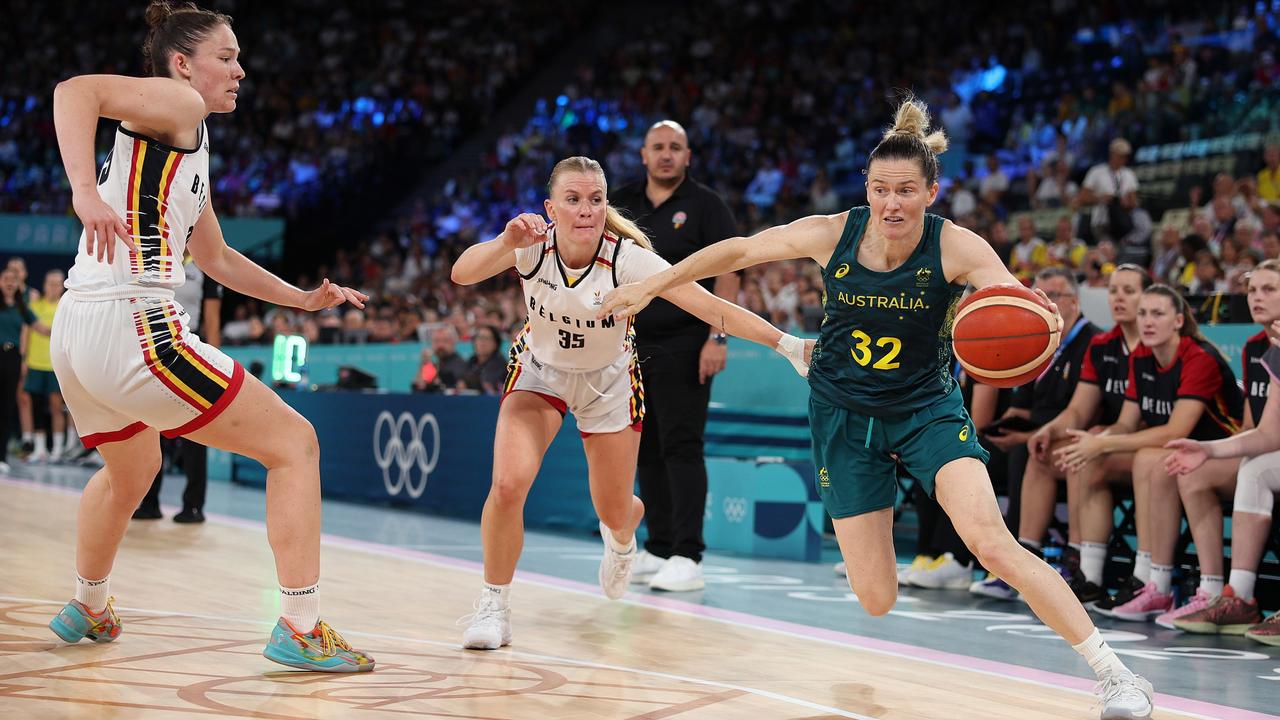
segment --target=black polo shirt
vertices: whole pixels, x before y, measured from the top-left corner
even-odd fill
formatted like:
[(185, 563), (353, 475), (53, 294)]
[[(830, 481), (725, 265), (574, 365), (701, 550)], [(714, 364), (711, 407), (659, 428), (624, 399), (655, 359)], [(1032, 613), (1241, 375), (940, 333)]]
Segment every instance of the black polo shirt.
[(1048, 369), (1036, 380), (1015, 389), (1012, 406), (1030, 411), (1030, 421), (1042, 427), (1066, 408), (1078, 382), (1088, 349), (1094, 336), (1101, 332), (1099, 328), (1086, 320), (1079, 330), (1072, 335), (1072, 328), (1068, 328), (1063, 338), (1064, 342), (1070, 337), (1070, 342), (1063, 347)]
[[(645, 192), (646, 180), (635, 182), (610, 193), (609, 203), (621, 210), (647, 234), (659, 255), (674, 265), (702, 248), (738, 234), (736, 224), (728, 206), (713, 190), (687, 176), (670, 197), (658, 207), (652, 206)], [(699, 348), (707, 339), (709, 328), (702, 321), (660, 298), (655, 298), (636, 318), (637, 343), (642, 347), (661, 345), (670, 350)], [(715, 278), (708, 278), (699, 282), (709, 290), (713, 290)]]

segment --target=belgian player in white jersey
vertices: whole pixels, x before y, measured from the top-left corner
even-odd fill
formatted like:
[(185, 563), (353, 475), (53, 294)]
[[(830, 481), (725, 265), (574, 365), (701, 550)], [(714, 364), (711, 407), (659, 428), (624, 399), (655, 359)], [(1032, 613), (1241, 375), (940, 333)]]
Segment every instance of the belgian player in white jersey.
[[(309, 292), (291, 286), (226, 245), (209, 197), (207, 115), (234, 111), (243, 71), (230, 17), (191, 5), (152, 2), (145, 13), (150, 31), (144, 48), (153, 76), (144, 78), (103, 75), (77, 76), (58, 84), (54, 94), (54, 119), (61, 155), (72, 187), (74, 209), (85, 229), (51, 333), (52, 362), (67, 404), (86, 445), (97, 447), (106, 463), (84, 488), (78, 518), (76, 595), (49, 625), (63, 640), (109, 642), (119, 636), (122, 627), (109, 598), (109, 572), (131, 516), (161, 466), (159, 435), (179, 436), (256, 459), (267, 468), (267, 526), (281, 591), (281, 617), (263, 654), (276, 662), (311, 670), (342, 672), (373, 670), (374, 660), (351, 647), (318, 616), (320, 512), (319, 449), (313, 426), (241, 366), (194, 335), (185, 312), (174, 299), (174, 289), (184, 283), (182, 259), (187, 250), (202, 270), (224, 286), (271, 303), (314, 311), (348, 302), (362, 307), (363, 294), (326, 282)], [(122, 121), (100, 173), (94, 167), (94, 133), (100, 117)]]
[[(520, 275), (528, 321), (514, 341), (495, 438), (492, 486), (482, 514), (485, 584), (463, 636), (465, 648), (496, 649), (512, 642), (508, 593), (523, 543), (523, 505), (546, 450), (558, 432), (566, 411), (575, 414), (587, 457), (590, 491), (605, 545), (598, 578), (606, 596), (614, 600), (625, 594), (636, 549), (634, 532), (643, 517), (644, 505), (633, 493), (644, 409), (640, 371), (635, 356), (630, 319), (598, 318), (605, 295), (621, 284), (637, 282), (670, 266), (652, 251), (644, 232), (608, 205), (606, 178), (598, 162), (581, 156), (561, 160), (552, 171), (545, 217), (530, 212), (513, 218), (497, 238), (471, 247), (457, 259), (451, 277), (459, 284), (474, 284), (515, 267)], [(724, 332), (777, 349), (804, 375), (804, 341), (782, 332), (758, 316), (691, 283), (667, 290), (662, 297)]]

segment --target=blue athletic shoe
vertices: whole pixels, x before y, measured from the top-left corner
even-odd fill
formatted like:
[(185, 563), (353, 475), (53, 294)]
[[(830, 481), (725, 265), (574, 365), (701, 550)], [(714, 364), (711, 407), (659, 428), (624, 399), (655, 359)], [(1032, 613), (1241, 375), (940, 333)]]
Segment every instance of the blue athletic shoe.
[(263, 652), (264, 657), (280, 664), (306, 670), (325, 672), (365, 672), (374, 670), (375, 661), (365, 653), (351, 648), (341, 636), (326, 623), (321, 620), (309, 633), (301, 633), (294, 628), (282, 617), (273, 630), (270, 640)]
[(969, 591), (974, 594), (1000, 600), (1015, 600), (1018, 596), (1018, 592), (1002, 580), (991, 573), (983, 580), (976, 581), (970, 585)]
[(84, 638), (100, 643), (112, 642), (119, 636), (122, 630), (122, 623), (112, 607), (114, 597), (108, 599), (105, 609), (97, 615), (93, 614), (85, 605), (74, 599), (67, 603), (49, 624), (50, 629), (63, 640), (69, 643), (75, 643)]

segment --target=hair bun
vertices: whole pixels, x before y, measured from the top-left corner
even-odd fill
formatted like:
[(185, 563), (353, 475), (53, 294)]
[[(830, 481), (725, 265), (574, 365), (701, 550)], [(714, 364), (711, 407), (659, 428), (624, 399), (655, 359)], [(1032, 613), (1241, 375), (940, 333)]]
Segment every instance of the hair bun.
[(159, 27), (174, 13), (175, 9), (167, 0), (153, 0), (146, 9), (145, 14), (145, 20), (148, 27), (153, 29)]

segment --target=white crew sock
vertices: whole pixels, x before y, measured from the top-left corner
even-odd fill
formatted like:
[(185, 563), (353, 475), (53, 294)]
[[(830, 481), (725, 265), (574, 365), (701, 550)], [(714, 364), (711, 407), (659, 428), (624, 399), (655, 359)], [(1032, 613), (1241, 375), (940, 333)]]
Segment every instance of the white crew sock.
[(1202, 575), (1200, 579), (1199, 589), (1211, 597), (1221, 595), (1224, 587), (1224, 578), (1220, 575)]
[(1097, 677), (1101, 679), (1118, 672), (1129, 672), (1125, 665), (1121, 662), (1115, 652), (1102, 637), (1100, 632), (1095, 628), (1092, 634), (1081, 643), (1071, 647), (1086, 660)]
[(1086, 580), (1100, 586), (1102, 585), (1107, 551), (1106, 544), (1091, 542), (1082, 542), (1080, 546), (1080, 566)]
[(1158, 565), (1152, 564), (1150, 570), (1150, 581), (1155, 584), (1158, 592), (1163, 595), (1170, 593), (1172, 583), (1173, 565)]
[(294, 629), (302, 633), (308, 633), (316, 627), (319, 615), (318, 608), (319, 604), (318, 589), (318, 583), (307, 587), (299, 588), (292, 588), (280, 587), (281, 597), (281, 614)]
[(1151, 569), (1151, 553), (1147, 551), (1143, 551), (1139, 550), (1137, 553), (1133, 573), (1133, 577), (1145, 584), (1150, 581)]
[(1256, 572), (1239, 569), (1232, 569), (1229, 576), (1229, 584), (1232, 588), (1236, 597), (1247, 602), (1253, 600), (1254, 596), (1254, 592), (1257, 576)]
[(64, 451), (64, 434), (54, 433), (52, 437), (52, 455), (55, 457), (61, 457)]
[(509, 607), (511, 588), (510, 584), (497, 585), (491, 583), (485, 582), (483, 592), (497, 598), (499, 607), (504, 609)]
[(109, 594), (109, 575), (99, 580), (87, 580), (77, 574), (75, 599), (85, 606), (94, 614), (100, 614), (106, 607)]
[(613, 534), (607, 526), (602, 525), (601, 528), (607, 547), (618, 554), (623, 555), (634, 552), (636, 548), (636, 544), (634, 535), (629, 543), (624, 545), (620, 543), (614, 538)]
[(46, 436), (44, 432), (40, 432), (34, 435), (34, 452), (40, 454), (47, 454), (46, 440)]
[(29, 442), (33, 442), (33, 432), (21, 432), (21, 439), (24, 444)]

